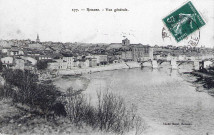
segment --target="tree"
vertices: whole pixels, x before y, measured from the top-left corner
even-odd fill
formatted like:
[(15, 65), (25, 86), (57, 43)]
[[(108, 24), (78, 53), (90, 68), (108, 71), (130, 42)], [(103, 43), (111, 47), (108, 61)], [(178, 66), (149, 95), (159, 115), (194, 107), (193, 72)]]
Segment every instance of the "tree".
[(9, 92), (8, 93), (7, 95), (12, 98), (14, 103), (21, 103), (27, 105), (32, 109), (36, 108), (42, 111), (45, 115), (48, 114), (53, 111), (53, 107), (55, 104), (57, 99), (61, 94), (61, 93), (52, 83), (48, 84), (45, 84), (39, 83), (38, 77), (37, 75), (32, 73), (28, 70), (23, 70), (25, 71), (20, 70), (16, 70), (8, 69), (3, 72), (2, 75), (6, 81), (4, 89)]
[(47, 69), (48, 65), (48, 61), (44, 60), (45, 61), (38, 61), (37, 64), (37, 69), (39, 70), (43, 70)]
[(3, 65), (1, 61), (0, 62), (0, 71), (1, 73), (3, 69)]

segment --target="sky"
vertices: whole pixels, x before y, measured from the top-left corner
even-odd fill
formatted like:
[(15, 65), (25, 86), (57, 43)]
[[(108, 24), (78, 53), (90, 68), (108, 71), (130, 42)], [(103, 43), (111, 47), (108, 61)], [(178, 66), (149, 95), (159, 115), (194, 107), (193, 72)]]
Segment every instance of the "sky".
[[(120, 43), (126, 36), (130, 41), (132, 43), (139, 43), (153, 45), (164, 45), (171, 44), (177, 46), (181, 46), (186, 43), (182, 41), (178, 43), (173, 38), (164, 40), (162, 38), (162, 30), (164, 26), (162, 19), (181, 6), (188, 1), (184, 0), (0, 0), (0, 39), (28, 39), (35, 40), (38, 32), (41, 41), (68, 42), (102, 43)], [(191, 0), (196, 9), (197, 9), (204, 19), (207, 24), (200, 29), (200, 39), (198, 46), (214, 47), (214, 0)], [(101, 9), (98, 12), (94, 11), (80, 11), (85, 8), (96, 9)], [(126, 8), (128, 11), (113, 12), (115, 8)], [(105, 11), (105, 8), (113, 9), (113, 11)], [(79, 12), (74, 12), (73, 9), (79, 9)]]

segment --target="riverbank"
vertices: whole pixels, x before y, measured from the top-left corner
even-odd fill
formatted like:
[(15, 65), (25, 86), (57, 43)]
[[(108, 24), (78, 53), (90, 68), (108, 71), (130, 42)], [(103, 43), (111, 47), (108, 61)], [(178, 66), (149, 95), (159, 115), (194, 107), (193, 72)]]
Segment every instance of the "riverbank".
[(195, 71), (191, 72), (191, 74), (199, 76), (206, 78), (214, 77), (214, 76), (207, 73), (203, 73), (198, 71)]
[(119, 63), (107, 65), (96, 67), (80, 68), (78, 68), (70, 70), (59, 70), (59, 75), (75, 75), (91, 73), (105, 71), (109, 71), (123, 69), (127, 69), (138, 68), (142, 67), (140, 65), (140, 63), (134, 62), (122, 62), (124, 63)]

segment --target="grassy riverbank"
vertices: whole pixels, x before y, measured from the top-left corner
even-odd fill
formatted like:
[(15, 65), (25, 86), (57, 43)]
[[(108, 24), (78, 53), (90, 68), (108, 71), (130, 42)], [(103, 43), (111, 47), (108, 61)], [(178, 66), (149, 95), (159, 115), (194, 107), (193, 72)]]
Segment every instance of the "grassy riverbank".
[(190, 73), (197, 78), (195, 81), (193, 81), (194, 84), (198, 84), (202, 86), (201, 87), (197, 87), (197, 91), (201, 92), (202, 91), (207, 92), (209, 95), (214, 96), (214, 74), (211, 73), (207, 71), (202, 71), (198, 70), (200, 71), (194, 71)]

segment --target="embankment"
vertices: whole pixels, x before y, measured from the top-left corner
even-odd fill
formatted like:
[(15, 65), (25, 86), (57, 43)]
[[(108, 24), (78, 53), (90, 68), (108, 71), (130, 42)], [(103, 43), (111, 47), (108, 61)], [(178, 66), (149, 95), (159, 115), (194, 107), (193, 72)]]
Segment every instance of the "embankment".
[(125, 63), (119, 63), (113, 64), (102, 66), (96, 67), (80, 68), (75, 69), (63, 70), (59, 70), (59, 75), (72, 75), (83, 74), (97, 72), (105, 71), (109, 71), (121, 69), (135, 68), (139, 68), (140, 66), (140, 64), (136, 62), (127, 62)]

